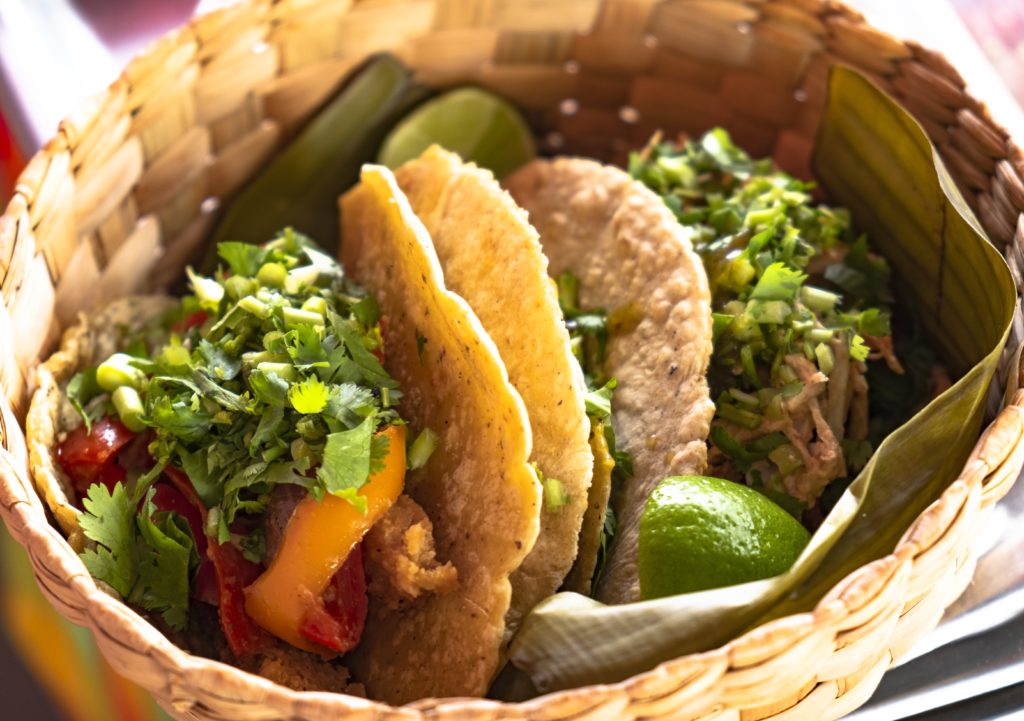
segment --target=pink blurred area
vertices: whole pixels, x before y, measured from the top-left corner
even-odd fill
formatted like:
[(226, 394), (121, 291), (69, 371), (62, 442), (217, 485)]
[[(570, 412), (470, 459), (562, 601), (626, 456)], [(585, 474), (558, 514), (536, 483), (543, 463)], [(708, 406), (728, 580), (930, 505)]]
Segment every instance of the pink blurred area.
[(1019, 0), (952, 0), (968, 28), (1018, 101), (1024, 106), (1024, 3)]
[(133, 48), (146, 42), (161, 31), (179, 26), (190, 19), (200, 0), (162, 0), (143, 2), (120, 2), (108, 0), (72, 0), (71, 4), (94, 31), (104, 45), (116, 51), (122, 48)]

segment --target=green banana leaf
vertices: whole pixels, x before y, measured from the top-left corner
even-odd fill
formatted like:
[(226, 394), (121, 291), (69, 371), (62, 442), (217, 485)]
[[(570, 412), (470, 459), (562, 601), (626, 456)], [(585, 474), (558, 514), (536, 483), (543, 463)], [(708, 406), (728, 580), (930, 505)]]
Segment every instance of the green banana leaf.
[[(510, 659), (541, 692), (587, 684), (619, 681), (681, 655), (713, 649), (769, 619), (810, 610), (836, 582), (857, 568), (892, 551), (906, 528), (956, 478), (979, 435), (987, 389), (1007, 338), (1016, 297), (1013, 281), (1002, 256), (987, 240), (919, 125), (890, 98), (855, 71), (837, 67), (831, 75), (829, 99), (813, 158), (816, 175), (835, 203), (849, 207), (855, 224), (867, 232), (873, 247), (887, 257), (895, 271), (894, 284), (902, 305), (910, 304), (956, 383), (888, 437), (841, 498), (791, 570), (779, 577), (737, 586), (612, 607), (573, 593), (559, 593), (538, 606), (525, 622), (510, 648)], [(528, 680), (507, 670), (492, 692), (506, 698), (529, 696)]]
[(291, 226), (315, 239), (324, 249), (335, 250), (340, 240), (337, 197), (357, 182), (361, 165), (373, 161), (384, 135), (414, 107), (431, 95), (428, 88), (413, 79), (412, 71), (391, 55), (378, 55), (371, 58), (352, 74), (343, 88), (311, 121), (240, 193), (219, 223), (208, 245), (208, 254), (201, 267), (210, 273), (217, 265), (217, 242), (238, 241), (257, 244), (271, 239), (282, 228)]

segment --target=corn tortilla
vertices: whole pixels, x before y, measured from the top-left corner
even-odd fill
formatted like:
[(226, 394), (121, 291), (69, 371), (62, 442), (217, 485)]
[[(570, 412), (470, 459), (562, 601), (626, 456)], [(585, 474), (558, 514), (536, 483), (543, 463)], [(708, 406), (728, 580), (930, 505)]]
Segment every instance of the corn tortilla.
[(569, 500), (562, 506), (541, 510), (541, 531), (534, 549), (512, 576), (512, 600), (507, 627), (511, 634), (528, 611), (558, 590), (577, 557), (577, 542), (587, 505), (594, 460), (588, 440), (590, 426), (585, 407), (585, 380), (571, 350), (570, 341), (537, 234), (522, 211), (488, 171), (462, 162), (458, 155), (434, 146), (396, 170), (395, 175), (411, 206), (428, 231), (444, 273), (444, 284), (468, 302), (499, 351), (511, 383), (525, 403), (533, 438), (532, 458), (544, 477), (559, 481)]
[(406, 492), (421, 505), (433, 521), (438, 559), (455, 564), (460, 582), (455, 590), (400, 609), (372, 608), (361, 644), (348, 662), (357, 680), (365, 683), (369, 696), (397, 704), (428, 697), (484, 695), (498, 667), (511, 591), (509, 577), (533, 547), (539, 530), (541, 488), (528, 461), (532, 442), (526, 410), (509, 381), (496, 348), (465, 301), (444, 288), (442, 272), (429, 237), (389, 170), (380, 166), (364, 166), (360, 185), (341, 199), (343, 231), (342, 258), (349, 273), (375, 293), (381, 309), (387, 368), (404, 392), (399, 409), (413, 437), (427, 427), (439, 435), (439, 445), (424, 467), (407, 474)]
[(619, 169), (583, 159), (534, 160), (507, 180), (507, 187), (538, 230), (553, 273), (573, 272), (580, 280), (580, 301), (583, 307), (603, 307), (609, 310), (610, 337), (606, 372), (620, 382), (613, 399), (612, 420), (619, 446), (633, 455), (634, 475), (624, 486), (615, 508), (619, 527), (596, 595), (607, 604), (639, 601), (637, 550), (640, 517), (650, 492), (665, 476), (703, 472), (706, 462), (706, 440), (714, 410), (705, 376), (712, 348), (710, 295), (706, 274), (688, 239), (688, 234), (657, 195)]

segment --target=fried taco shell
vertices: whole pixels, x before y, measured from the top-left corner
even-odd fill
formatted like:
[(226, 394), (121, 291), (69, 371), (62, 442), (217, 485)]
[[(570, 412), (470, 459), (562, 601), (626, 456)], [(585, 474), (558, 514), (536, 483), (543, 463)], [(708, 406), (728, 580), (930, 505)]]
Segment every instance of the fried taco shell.
[(466, 300), (497, 347), (508, 372), (509, 379), (524, 401), (534, 439), (531, 458), (545, 478), (558, 480), (568, 499), (558, 507), (545, 506), (540, 514), (541, 531), (533, 550), (512, 577), (512, 601), (508, 623), (511, 632), (535, 605), (558, 590), (574, 562), (593, 469), (593, 457), (588, 440), (590, 426), (584, 403), (586, 388), (581, 370), (574, 357), (538, 235), (518, 206), (488, 171), (462, 162), (457, 155), (433, 145), (420, 158), (407, 162), (394, 173), (412, 208), (429, 233), (444, 273), (445, 286)]
[(535, 160), (506, 180), (506, 186), (537, 229), (553, 275), (569, 271), (579, 277), (581, 306), (608, 309), (610, 337), (606, 373), (619, 381), (613, 400), (613, 423), (619, 446), (633, 455), (634, 472), (614, 505), (619, 525), (598, 589), (598, 599), (610, 604), (639, 601), (637, 550), (640, 517), (650, 492), (665, 476), (703, 472), (706, 462), (706, 442), (714, 409), (705, 377), (712, 349), (712, 326), (709, 286), (700, 260), (694, 252), (686, 233), (660, 198), (623, 171), (586, 159)]
[(466, 301), (444, 287), (442, 270), (428, 234), (388, 169), (379, 166), (364, 166), (360, 185), (341, 200), (343, 230), (342, 259), (349, 274), (374, 292), (381, 309), (387, 354), (385, 366), (404, 391), (398, 411), (409, 422), (411, 438), (428, 427), (440, 436), (437, 448), (424, 467), (408, 472), (405, 490), (432, 518), (438, 558), (458, 568), (458, 586), (448, 594), (428, 597), (413, 605), (397, 608), (378, 606), (371, 609), (362, 643), (348, 660), (357, 679), (365, 683), (369, 696), (398, 704), (420, 698), (485, 694), (499, 663), (511, 593), (509, 578), (533, 547), (539, 530), (541, 487), (528, 461), (531, 448), (529, 421), (522, 401), (511, 385), (497, 350)]

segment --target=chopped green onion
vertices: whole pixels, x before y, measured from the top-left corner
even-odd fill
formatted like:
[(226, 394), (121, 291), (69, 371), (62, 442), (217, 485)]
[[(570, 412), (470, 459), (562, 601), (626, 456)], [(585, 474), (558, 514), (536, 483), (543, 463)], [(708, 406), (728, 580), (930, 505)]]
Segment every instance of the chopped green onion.
[(283, 318), (287, 327), (292, 328), (302, 325), (323, 326), (324, 322), (323, 316), (315, 312), (288, 307), (282, 309)]
[(258, 290), (258, 284), (254, 279), (241, 276), (231, 276), (224, 281), (224, 286), (229, 296), (233, 298), (238, 299), (254, 293)]
[(749, 345), (744, 345), (740, 350), (740, 355), (742, 367), (747, 378), (754, 386), (759, 388), (762, 384), (756, 368), (753, 356), (753, 351)]
[(261, 362), (257, 364), (257, 369), (266, 374), (273, 373), (285, 381), (295, 381), (298, 377), (294, 366), (290, 363), (272, 362)]
[(128, 386), (134, 388), (140, 388), (145, 381), (145, 375), (142, 371), (131, 364), (133, 357), (123, 353), (115, 353), (97, 367), (96, 377), (97, 382), (102, 389), (111, 392), (122, 386)]
[(716, 407), (717, 415), (724, 419), (735, 423), (751, 430), (758, 428), (762, 422), (762, 418), (759, 414), (730, 405), (726, 404), (721, 404)]
[(769, 300), (765, 301), (757, 300), (751, 300), (747, 305), (746, 311), (757, 323), (780, 324), (784, 323), (792, 311), (792, 306), (785, 301), (779, 300)]
[(284, 288), (285, 292), (293, 295), (299, 293), (303, 287), (315, 285), (320, 275), (320, 269), (314, 265), (296, 267), (288, 272), (284, 282)]
[(262, 265), (256, 275), (257, 280), (262, 286), (272, 288), (280, 288), (285, 282), (288, 275), (287, 269), (281, 263), (271, 262)]
[(301, 307), (302, 310), (316, 313), (321, 316), (325, 316), (328, 305), (326, 299), (320, 296), (312, 296), (305, 301)]
[(824, 343), (818, 343), (814, 350), (818, 366), (822, 373), (829, 376), (834, 366), (834, 358), (833, 353), (830, 347)]
[(127, 428), (134, 432), (140, 432), (146, 428), (142, 418), (146, 413), (139, 393), (132, 387), (127, 385), (122, 385), (112, 392), (111, 398), (120, 419)]
[(164, 346), (159, 355), (160, 360), (165, 364), (171, 366), (185, 366), (189, 364), (191, 359), (191, 355), (188, 349), (181, 345), (172, 343)]
[(269, 317), (270, 313), (270, 308), (256, 297), (250, 295), (239, 300), (237, 305), (247, 312), (261, 319), (265, 319)]
[(736, 401), (746, 406), (753, 408), (758, 408), (760, 405), (759, 397), (745, 392), (737, 388), (731, 388), (728, 392)]
[(834, 333), (832, 330), (825, 328), (815, 328), (807, 332), (806, 337), (811, 341), (817, 343), (826, 343), (832, 340)]
[(538, 469), (538, 475), (541, 477), (545, 507), (547, 511), (554, 511), (566, 505), (569, 500), (569, 496), (560, 480), (542, 475)]
[(416, 438), (410, 447), (407, 456), (407, 467), (411, 470), (419, 469), (425, 465), (437, 447), (439, 439), (437, 434), (429, 428), (424, 428)]
[(785, 476), (790, 474), (803, 465), (803, 458), (793, 445), (787, 443), (777, 447), (768, 454), (768, 458), (778, 467), (781, 474)]
[(829, 313), (833, 311), (841, 297), (837, 294), (818, 288), (811, 286), (803, 286), (801, 289), (801, 299), (805, 306), (819, 314)]
[(186, 273), (188, 277), (193, 291), (198, 300), (201, 307), (209, 311), (216, 313), (219, 309), (220, 303), (224, 296), (224, 287), (212, 279), (195, 274), (191, 267), (186, 267)]
[(208, 509), (204, 527), (204, 532), (207, 537), (213, 538), (217, 536), (220, 524), (221, 516), (221, 510), (219, 506), (214, 506)]

